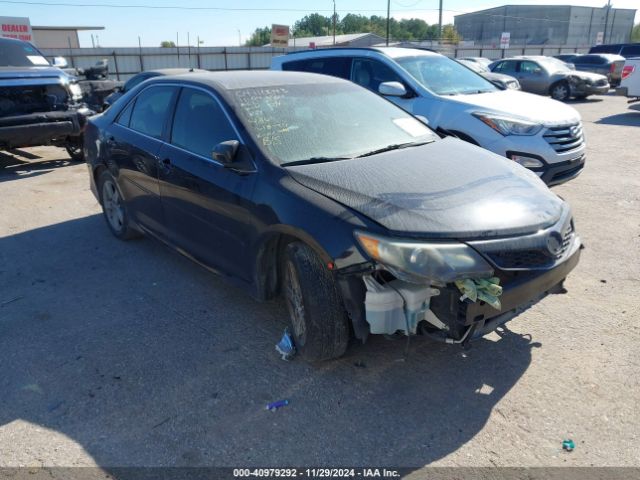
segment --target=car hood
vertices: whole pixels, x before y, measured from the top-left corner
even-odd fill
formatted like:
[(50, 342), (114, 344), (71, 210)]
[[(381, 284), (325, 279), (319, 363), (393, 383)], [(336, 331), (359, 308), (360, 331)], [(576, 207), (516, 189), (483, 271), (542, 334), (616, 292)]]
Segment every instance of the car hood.
[(580, 115), (573, 107), (552, 99), (516, 90), (505, 90), (487, 93), (449, 96), (444, 98), (475, 107), (473, 111), (491, 112), (499, 114), (505, 114), (531, 121), (538, 122), (546, 126), (564, 125), (580, 121)]
[(549, 190), (536, 175), (513, 162), (481, 148), (454, 138), (448, 138), (418, 147), (412, 147), (367, 157), (319, 164), (286, 167), (287, 172), (299, 183), (364, 215), (395, 233), (421, 237), (466, 239), (528, 234), (556, 223), (563, 212), (563, 201)]
[(0, 67), (0, 80), (32, 79), (53, 78), (58, 79), (62, 78), (66, 80), (71, 79), (68, 75), (57, 67)]

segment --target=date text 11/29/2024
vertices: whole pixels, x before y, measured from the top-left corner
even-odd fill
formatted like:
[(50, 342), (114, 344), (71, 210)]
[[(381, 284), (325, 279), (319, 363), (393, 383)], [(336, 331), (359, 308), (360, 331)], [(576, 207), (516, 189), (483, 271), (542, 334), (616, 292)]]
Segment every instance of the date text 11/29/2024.
[(236, 478), (251, 477), (261, 477), (272, 478), (276, 477), (285, 478), (385, 478), (399, 478), (401, 475), (398, 470), (382, 468), (306, 468), (302, 469), (294, 468), (254, 468), (252, 469), (233, 469), (233, 476)]

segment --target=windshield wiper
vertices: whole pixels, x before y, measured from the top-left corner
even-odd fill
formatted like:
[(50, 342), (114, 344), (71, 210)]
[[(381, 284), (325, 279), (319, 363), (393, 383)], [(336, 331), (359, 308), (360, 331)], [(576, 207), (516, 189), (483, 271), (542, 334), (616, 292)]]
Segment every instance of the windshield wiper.
[(289, 166), (304, 165), (330, 162), (340, 160), (345, 160), (353, 158), (351, 157), (311, 157), (311, 158), (300, 160), (291, 161), (283, 163), (280, 166), (284, 167)]
[(419, 142), (409, 142), (398, 144), (394, 144), (375, 150), (359, 155), (355, 158), (359, 158), (371, 156), (389, 151), (401, 149), (410, 147), (421, 146), (433, 142), (433, 140), (429, 141)]

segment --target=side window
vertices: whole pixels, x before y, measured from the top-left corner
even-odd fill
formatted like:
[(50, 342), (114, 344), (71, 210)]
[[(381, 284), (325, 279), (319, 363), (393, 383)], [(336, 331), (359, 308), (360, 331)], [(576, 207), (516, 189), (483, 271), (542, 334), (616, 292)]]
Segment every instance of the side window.
[(351, 58), (347, 57), (330, 57), (328, 58), (322, 58), (294, 61), (283, 63), (282, 70), (291, 71), (298, 71), (323, 74), (342, 78), (349, 79), (351, 62)]
[(217, 101), (208, 93), (189, 88), (184, 88), (178, 100), (174, 117), (171, 139), (171, 143), (193, 153), (201, 155), (207, 158), (211, 158), (211, 154), (215, 145), (225, 141), (238, 139), (228, 119)]
[(541, 67), (537, 64), (533, 62), (528, 61), (524, 61), (520, 63), (520, 71), (521, 73), (530, 74), (538, 74), (542, 73), (542, 71)]
[(126, 107), (119, 115), (116, 121), (116, 123), (126, 127), (129, 127), (131, 116), (135, 102), (136, 101), (131, 101)]
[(501, 73), (515, 73), (516, 69), (515, 70), (516, 62), (504, 61), (502, 62), (501, 62), (495, 67), (494, 71)]
[(161, 137), (166, 120), (168, 116), (172, 100), (176, 90), (174, 87), (162, 86), (155, 86), (146, 89), (137, 96), (129, 124), (130, 128), (144, 134), (157, 138)]
[(391, 68), (376, 60), (360, 58), (355, 58), (353, 62), (351, 77), (353, 82), (370, 90), (377, 92), (380, 84), (384, 82), (396, 81), (404, 84), (400, 76), (394, 72)]
[(600, 62), (595, 61), (600, 57), (589, 56), (585, 56), (583, 57), (579, 57), (579, 62), (576, 62), (585, 65), (592, 65)]

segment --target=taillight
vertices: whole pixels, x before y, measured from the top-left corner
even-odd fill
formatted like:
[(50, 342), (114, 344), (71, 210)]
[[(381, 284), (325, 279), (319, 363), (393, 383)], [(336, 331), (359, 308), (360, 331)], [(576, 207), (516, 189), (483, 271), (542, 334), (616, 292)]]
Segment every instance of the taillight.
[(614, 73), (615, 71), (616, 66), (615, 63), (612, 63), (610, 67), (610, 73)]
[(622, 75), (622, 79), (625, 79), (631, 76), (635, 70), (635, 66), (631, 65), (625, 65), (623, 68)]

